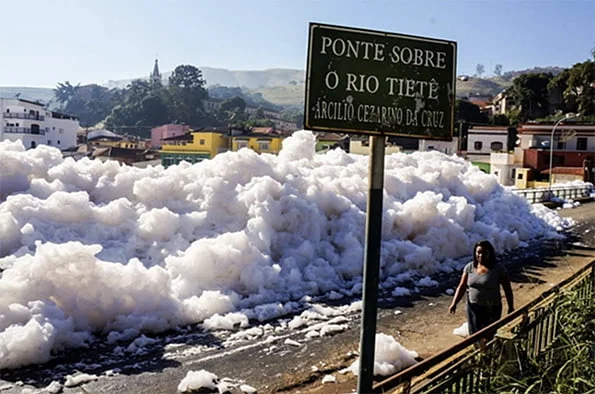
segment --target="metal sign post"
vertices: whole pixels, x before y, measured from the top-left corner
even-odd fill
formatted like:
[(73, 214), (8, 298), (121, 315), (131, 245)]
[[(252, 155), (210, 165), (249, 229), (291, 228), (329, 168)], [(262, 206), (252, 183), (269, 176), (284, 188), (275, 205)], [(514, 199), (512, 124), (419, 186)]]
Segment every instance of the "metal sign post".
[(360, 338), (360, 360), (358, 380), (358, 393), (370, 393), (372, 388), (374, 361), (377, 312), (377, 298), (379, 275), (379, 263), (380, 257), (383, 202), (384, 160), (385, 142), (385, 136), (371, 136), (370, 140), (371, 152), (368, 178), (369, 182), (369, 192), (367, 204), (365, 261), (363, 273), (364, 277), (362, 296), (363, 303), (362, 308), (362, 318)]
[(359, 393), (370, 393), (372, 389), (375, 343), (380, 254), (382, 234), (384, 159), (386, 136), (403, 136), (422, 139), (451, 140), (454, 123), (456, 42), (316, 23), (310, 23), (305, 95), (304, 128), (308, 130), (370, 135), (371, 151), (369, 171), (369, 193), (367, 205), (365, 260), (363, 271), (363, 302), (360, 349)]

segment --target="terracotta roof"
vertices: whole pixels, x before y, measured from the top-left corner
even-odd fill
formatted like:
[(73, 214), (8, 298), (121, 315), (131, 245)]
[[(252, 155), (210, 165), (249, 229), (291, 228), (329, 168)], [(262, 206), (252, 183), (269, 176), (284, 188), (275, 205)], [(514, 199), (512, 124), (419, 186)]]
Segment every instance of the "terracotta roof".
[(252, 133), (261, 134), (270, 134), (274, 133), (274, 129), (271, 127), (252, 127), (251, 130)]
[(315, 134), (317, 138), (320, 142), (320, 140), (325, 141), (339, 141), (343, 140), (348, 137), (337, 133), (319, 132)]
[[(555, 174), (560, 174), (573, 175), (582, 176), (584, 175), (584, 171), (582, 167), (556, 167), (552, 168), (552, 173)], [(550, 172), (549, 168), (540, 172), (543, 174), (549, 174)]]

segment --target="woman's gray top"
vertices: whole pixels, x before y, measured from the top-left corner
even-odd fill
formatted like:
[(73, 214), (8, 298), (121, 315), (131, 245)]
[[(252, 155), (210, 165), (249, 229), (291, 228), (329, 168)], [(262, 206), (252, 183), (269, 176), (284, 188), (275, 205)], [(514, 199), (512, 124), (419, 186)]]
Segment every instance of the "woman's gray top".
[(477, 305), (492, 306), (501, 305), (500, 285), (506, 274), (505, 268), (499, 264), (495, 264), (488, 272), (482, 274), (478, 274), (475, 269), (472, 261), (465, 266), (464, 270), (468, 274), (467, 285), (467, 294), (469, 302)]

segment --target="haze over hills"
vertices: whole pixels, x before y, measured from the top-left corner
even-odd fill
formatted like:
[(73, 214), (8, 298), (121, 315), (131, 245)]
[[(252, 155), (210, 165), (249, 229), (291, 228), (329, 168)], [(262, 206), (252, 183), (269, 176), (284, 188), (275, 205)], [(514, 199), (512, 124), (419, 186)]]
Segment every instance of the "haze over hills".
[[(208, 88), (217, 85), (231, 87), (240, 87), (245, 91), (251, 93), (261, 93), (264, 98), (271, 103), (283, 106), (303, 106), (305, 79), (305, 70), (291, 69), (241, 70), (230, 70), (221, 68), (199, 67), (202, 72)], [(475, 95), (495, 95), (510, 86), (514, 77), (529, 72), (550, 72), (555, 75), (565, 69), (558, 67), (537, 67), (525, 70), (505, 72), (500, 78), (495, 76), (483, 78), (469, 77), (467, 81), (457, 80), (456, 85), (457, 96), (464, 97)], [(0, 97), (15, 97), (19, 92), (21, 98), (49, 103), (50, 108), (56, 106), (53, 90), (49, 88), (21, 87), (0, 87)], [(113, 80), (98, 84), (111, 88), (125, 88), (133, 79)], [(163, 80), (167, 80), (172, 71), (162, 73)], [(148, 72), (146, 76), (142, 76), (138, 79), (148, 79)], [(77, 81), (71, 81), (74, 85)]]
[[(207, 87), (216, 85), (232, 87), (240, 87), (250, 89), (254, 89), (304, 83), (305, 79), (305, 70), (289, 69), (281, 69), (277, 68), (262, 70), (230, 70), (221, 68), (205, 67), (197, 67), (202, 71), (203, 77), (207, 83)], [(127, 80), (111, 80), (101, 85), (111, 88), (125, 88), (133, 79)], [(167, 81), (172, 72), (162, 72), (162, 80)]]

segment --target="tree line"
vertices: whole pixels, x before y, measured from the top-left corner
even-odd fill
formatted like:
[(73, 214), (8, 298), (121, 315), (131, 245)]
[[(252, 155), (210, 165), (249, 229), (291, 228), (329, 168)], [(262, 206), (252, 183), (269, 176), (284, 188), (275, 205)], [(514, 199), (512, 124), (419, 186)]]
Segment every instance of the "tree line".
[(512, 119), (519, 122), (551, 117), (557, 113), (578, 113), (587, 118), (595, 118), (595, 61), (587, 60), (563, 71), (555, 76), (550, 73), (531, 73), (521, 75), (514, 79), (512, 86), (509, 92), (516, 106), (516, 110), (511, 115)]
[[(529, 72), (516, 76), (512, 81), (512, 85), (506, 90), (506, 94), (513, 104), (513, 108), (507, 115), (499, 114), (488, 116), (478, 106), (466, 100), (457, 100), (455, 112), (457, 121), (465, 121), (473, 123), (488, 123), (498, 125), (515, 125), (532, 120), (538, 120), (551, 121), (562, 113), (579, 113), (582, 119), (588, 121), (595, 121), (595, 61), (587, 60), (566, 69), (555, 75), (550, 72)], [(496, 74), (501, 76), (501, 65), (497, 65)], [(478, 67), (478, 75), (483, 71), (483, 67)]]
[[(244, 94), (241, 89), (216, 86), (208, 90), (201, 70), (191, 65), (181, 65), (176, 67), (165, 85), (160, 81), (134, 80), (124, 89), (115, 88), (111, 89), (95, 84), (82, 86), (78, 85), (74, 86), (68, 81), (57, 84), (54, 93), (59, 105), (59, 110), (77, 116), (82, 127), (92, 127), (103, 121), (105, 127), (114, 131), (142, 137), (149, 137), (151, 128), (170, 123), (186, 124), (195, 129), (206, 127), (224, 127), (247, 128), (258, 126), (273, 126), (272, 120), (266, 119), (261, 108), (252, 115), (248, 115), (245, 110), (247, 105), (277, 109), (277, 107), (264, 99), (261, 94)], [(221, 103), (216, 111), (205, 108), (205, 100), (216, 97)]]
[[(180, 65), (173, 71), (166, 84), (144, 80), (134, 80), (124, 89), (110, 89), (98, 85), (74, 86), (68, 82), (58, 83), (54, 93), (60, 106), (59, 110), (77, 116), (82, 127), (90, 127), (102, 122), (110, 130), (145, 137), (149, 137), (151, 128), (169, 123), (184, 123), (195, 129), (206, 127), (230, 127), (246, 129), (256, 126), (273, 126), (271, 120), (266, 118), (262, 109), (250, 116), (246, 111), (246, 106), (261, 107), (279, 110), (284, 119), (295, 121), (300, 128), (303, 116), (300, 109), (283, 109), (265, 100), (260, 93), (253, 94), (245, 93), (238, 87), (213, 86), (207, 90), (201, 70), (191, 65)], [(506, 92), (515, 105), (509, 114), (488, 116), (476, 105), (466, 100), (456, 100), (456, 121), (501, 125), (514, 125), (536, 119), (550, 120), (556, 113), (578, 112), (587, 119), (595, 120), (595, 61), (587, 60), (564, 70), (555, 76), (549, 72), (531, 72), (520, 75), (513, 79), (511, 87)], [(205, 108), (204, 102), (209, 98), (217, 98), (221, 103), (217, 111)], [(501, 73), (502, 66), (498, 65), (496, 72)]]

